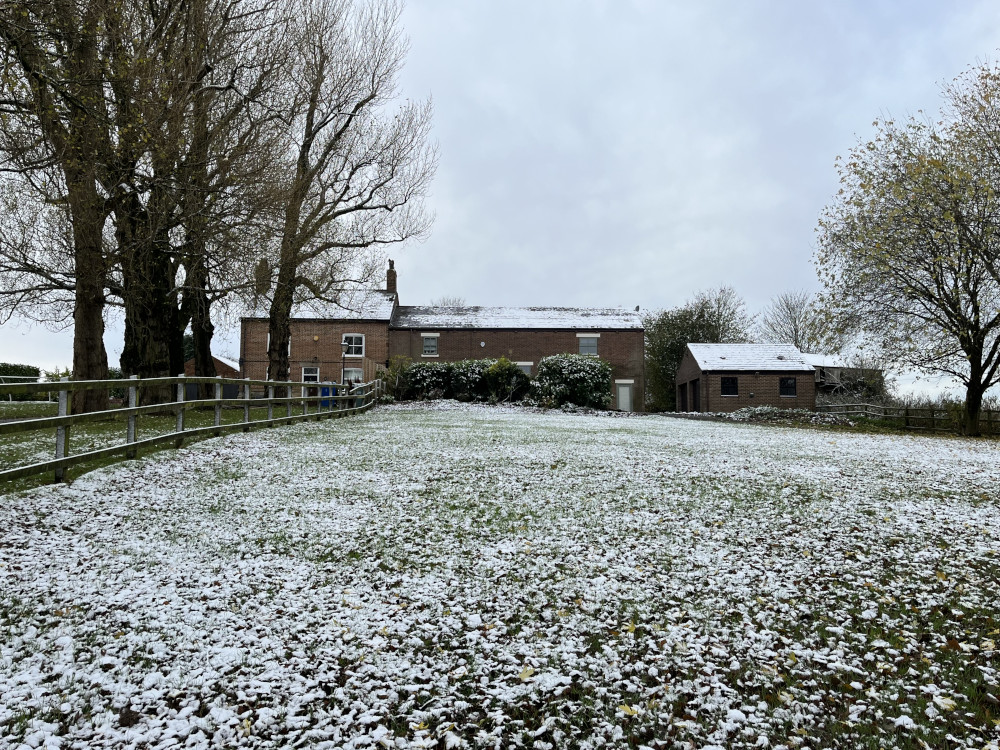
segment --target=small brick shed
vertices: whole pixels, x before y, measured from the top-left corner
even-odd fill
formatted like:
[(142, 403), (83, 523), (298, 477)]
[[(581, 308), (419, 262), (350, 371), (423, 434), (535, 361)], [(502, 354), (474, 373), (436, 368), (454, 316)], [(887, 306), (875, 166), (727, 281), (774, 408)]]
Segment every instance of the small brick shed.
[(708, 344), (692, 343), (687, 346), (676, 376), (677, 412), (730, 412), (749, 406), (772, 406), (788, 409), (815, 409), (816, 399), (815, 371), (801, 351), (791, 345), (751, 344)]

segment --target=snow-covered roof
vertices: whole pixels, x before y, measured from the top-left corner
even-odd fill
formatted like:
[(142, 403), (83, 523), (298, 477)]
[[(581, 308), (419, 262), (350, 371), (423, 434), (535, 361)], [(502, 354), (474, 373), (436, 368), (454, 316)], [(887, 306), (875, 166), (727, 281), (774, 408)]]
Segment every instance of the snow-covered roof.
[(834, 355), (814, 354), (803, 354), (803, 359), (814, 367), (833, 368), (850, 368), (843, 358)]
[(794, 345), (756, 344), (713, 344), (691, 343), (688, 348), (702, 371), (736, 370), (743, 371), (813, 371), (813, 366), (805, 360), (805, 356)]
[(585, 331), (594, 330), (643, 330), (643, 323), (639, 313), (618, 308), (521, 307), (481, 307), (399, 306), (392, 322), (395, 328), (452, 329), (569, 329)]
[(389, 321), (392, 316), (396, 298), (395, 293), (382, 290), (357, 290), (342, 294), (338, 304), (326, 303), (321, 304), (315, 303), (296, 307), (291, 317), (295, 319), (312, 319), (319, 318), (328, 319)]

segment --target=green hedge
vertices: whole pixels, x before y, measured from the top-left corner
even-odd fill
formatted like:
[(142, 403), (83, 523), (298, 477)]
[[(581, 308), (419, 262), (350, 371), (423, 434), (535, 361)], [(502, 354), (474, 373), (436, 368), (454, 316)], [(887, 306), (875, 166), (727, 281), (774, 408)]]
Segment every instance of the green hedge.
[[(0, 383), (22, 383), (31, 381), (24, 378), (33, 378), (37, 380), (41, 374), (40, 368), (31, 365), (12, 363), (6, 363), (0, 362)], [(13, 395), (5, 394), (0, 396), (0, 400), (9, 401), (32, 401), (40, 398), (44, 400), (44, 395), (34, 394), (23, 394)], [(4, 379), (3, 376), (12, 376), (17, 379)]]

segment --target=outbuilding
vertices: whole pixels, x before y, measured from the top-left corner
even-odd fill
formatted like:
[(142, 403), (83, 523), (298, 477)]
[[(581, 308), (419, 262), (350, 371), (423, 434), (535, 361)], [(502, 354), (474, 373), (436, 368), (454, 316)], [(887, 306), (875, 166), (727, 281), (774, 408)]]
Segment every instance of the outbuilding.
[(677, 410), (683, 412), (730, 412), (749, 406), (772, 406), (785, 409), (815, 409), (816, 391), (814, 367), (806, 361), (805, 355), (793, 345), (749, 344), (713, 344), (693, 343), (687, 345), (676, 375)]

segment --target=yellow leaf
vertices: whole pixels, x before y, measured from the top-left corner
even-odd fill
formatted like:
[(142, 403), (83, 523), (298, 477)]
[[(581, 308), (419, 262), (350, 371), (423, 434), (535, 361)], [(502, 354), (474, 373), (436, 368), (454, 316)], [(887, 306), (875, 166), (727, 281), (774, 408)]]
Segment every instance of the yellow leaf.
[(945, 573), (941, 571), (936, 571), (936, 575), (939, 580), (943, 581), (947, 580), (947, 577)]
[(630, 623), (626, 626), (625, 630), (630, 633), (632, 633), (635, 631), (636, 627), (635, 623)]
[(519, 677), (522, 681), (526, 681), (531, 678), (535, 671), (533, 667), (527, 666), (520, 672)]
[(949, 698), (938, 696), (934, 696), (933, 702), (940, 708), (944, 710), (951, 711), (955, 710), (957, 707), (957, 703), (953, 700)]
[(633, 716), (637, 715), (639, 712), (635, 709), (634, 709), (627, 705), (623, 704), (618, 707), (618, 708), (628, 715)]

